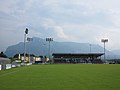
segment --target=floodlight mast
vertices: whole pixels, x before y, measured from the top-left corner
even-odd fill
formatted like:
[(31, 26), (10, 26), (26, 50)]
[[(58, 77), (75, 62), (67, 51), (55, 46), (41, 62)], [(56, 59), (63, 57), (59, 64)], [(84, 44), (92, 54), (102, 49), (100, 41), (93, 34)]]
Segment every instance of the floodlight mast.
[[(46, 41), (49, 42), (49, 50), (48, 50), (50, 63), (51, 63), (50, 56), (51, 55), (50, 44), (53, 40), (53, 38), (46, 38)], [(53, 63), (53, 62), (52, 61), (52, 63)]]
[(29, 58), (29, 64), (31, 62), (30, 57), (30, 42), (33, 41), (33, 38), (27, 37), (27, 41), (29, 42), (28, 50)]
[(25, 29), (24, 38), (24, 61), (23, 62), (27, 61), (26, 60), (26, 36), (28, 33), (28, 28)]
[(105, 47), (105, 43), (109, 42), (108, 41), (108, 39), (101, 39), (101, 42), (104, 43), (104, 63), (106, 60), (106, 54)]

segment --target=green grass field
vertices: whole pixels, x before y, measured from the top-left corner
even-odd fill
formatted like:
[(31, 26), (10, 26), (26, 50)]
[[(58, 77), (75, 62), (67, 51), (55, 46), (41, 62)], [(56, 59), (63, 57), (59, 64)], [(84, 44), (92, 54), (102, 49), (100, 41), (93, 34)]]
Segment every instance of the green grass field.
[(0, 71), (0, 90), (120, 90), (120, 65), (109, 65), (85, 64), (66, 64), (67, 65), (63, 64), (59, 65), (35, 65), (22, 67), (16, 68), (10, 70)]

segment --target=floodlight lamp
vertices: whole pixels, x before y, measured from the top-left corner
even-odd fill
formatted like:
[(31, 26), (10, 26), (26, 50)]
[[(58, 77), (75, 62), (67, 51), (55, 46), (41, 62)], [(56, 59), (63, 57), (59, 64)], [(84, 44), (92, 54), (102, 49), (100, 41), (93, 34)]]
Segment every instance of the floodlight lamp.
[(26, 34), (28, 34), (28, 28), (26, 28), (25, 33)]
[(105, 42), (104, 43), (109, 41), (107, 40), (109, 39), (101, 39), (101, 42)]

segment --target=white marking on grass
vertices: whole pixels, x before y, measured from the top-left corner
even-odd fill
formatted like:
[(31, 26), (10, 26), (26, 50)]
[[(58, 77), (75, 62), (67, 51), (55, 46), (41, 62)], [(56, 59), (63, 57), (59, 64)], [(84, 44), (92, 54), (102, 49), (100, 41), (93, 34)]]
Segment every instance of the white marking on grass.
[(8, 75), (19, 71), (20, 70), (14, 70), (16, 71), (7, 72), (0, 74), (0, 77)]

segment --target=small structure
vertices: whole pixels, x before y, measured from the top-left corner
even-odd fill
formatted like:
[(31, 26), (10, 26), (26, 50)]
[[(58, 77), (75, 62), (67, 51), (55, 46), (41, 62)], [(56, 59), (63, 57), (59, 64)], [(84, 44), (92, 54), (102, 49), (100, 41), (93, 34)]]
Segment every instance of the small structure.
[(105, 54), (103, 53), (54, 53), (52, 54), (53, 56), (53, 62), (56, 63), (74, 63), (72, 64), (81, 63), (87, 63), (98, 64), (102, 64), (103, 63), (101, 59), (101, 56)]
[(7, 58), (0, 57), (0, 63), (1, 67), (0, 65), (1, 69), (0, 67), (1, 70), (5, 70), (7, 67), (8, 66), (5, 66), (9, 64), (10, 66), (11, 60)]
[(106, 64), (120, 64), (120, 59), (113, 59), (105, 61), (108, 63)]

